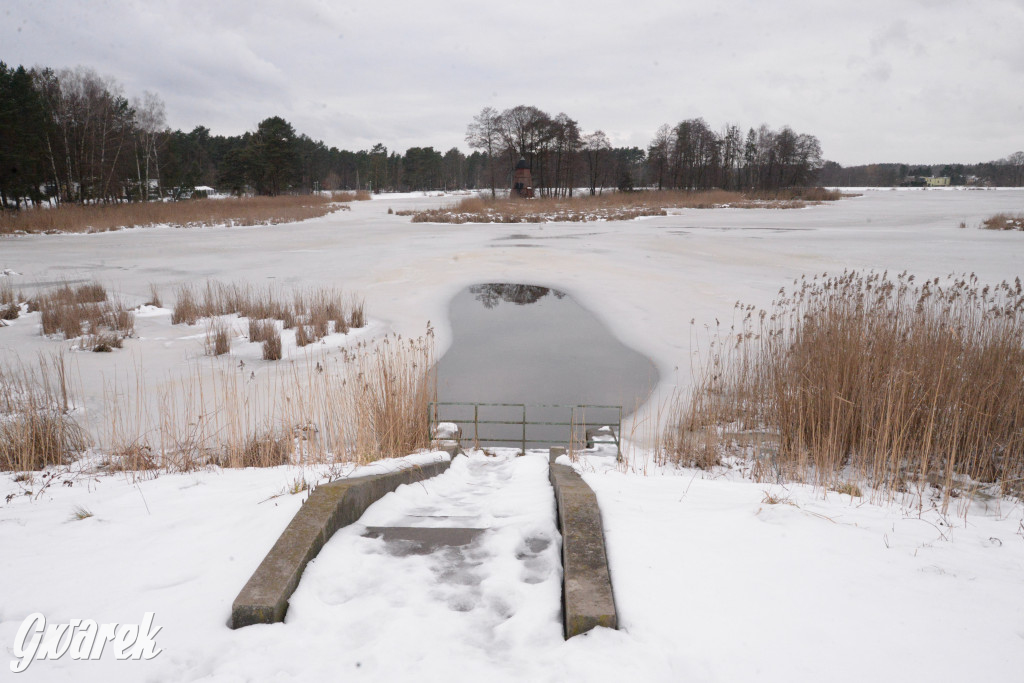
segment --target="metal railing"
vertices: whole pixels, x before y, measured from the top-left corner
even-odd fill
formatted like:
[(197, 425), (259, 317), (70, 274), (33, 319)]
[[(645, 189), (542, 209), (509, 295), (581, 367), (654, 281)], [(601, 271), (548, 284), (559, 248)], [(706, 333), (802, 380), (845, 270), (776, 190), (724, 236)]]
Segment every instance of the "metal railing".
[[(461, 428), (461, 441), (469, 440), (470, 425), (473, 445), (478, 446), (481, 442), (519, 444), (524, 454), (528, 445), (565, 445), (572, 449), (578, 449), (584, 442), (590, 448), (597, 437), (610, 435), (593, 429), (607, 427), (615, 445), (617, 458), (621, 458), (621, 441), (622, 405), (581, 404), (577, 405), (547, 404), (439, 402), (430, 402), (428, 410), (428, 436), (433, 439), (437, 425), (444, 422), (453, 423)], [(530, 427), (566, 427), (565, 438), (531, 438)], [(528, 412), (532, 409), (541, 410), (548, 415), (562, 413), (567, 415), (568, 421), (546, 419), (528, 419)], [(515, 412), (514, 416), (506, 415), (504, 420), (485, 414), (493, 410)], [(498, 428), (499, 425), (519, 427), (514, 437), (501, 434), (512, 430)], [(587, 410), (593, 418), (595, 413), (609, 415), (605, 418), (588, 420)], [(468, 416), (468, 409), (472, 409), (472, 415)], [(558, 433), (560, 429), (546, 431)], [(463, 411), (467, 414), (456, 416)]]

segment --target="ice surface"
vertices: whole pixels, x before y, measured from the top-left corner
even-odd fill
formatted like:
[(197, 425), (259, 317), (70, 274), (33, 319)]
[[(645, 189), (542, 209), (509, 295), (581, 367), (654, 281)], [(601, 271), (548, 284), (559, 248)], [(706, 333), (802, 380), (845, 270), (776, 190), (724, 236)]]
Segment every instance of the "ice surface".
[[(1017, 680), (1024, 669), (1024, 528), (1020, 506), (973, 507), (966, 519), (925, 509), (883, 506), (794, 485), (781, 492), (795, 505), (762, 504), (766, 485), (696, 471), (618, 470), (613, 457), (585, 457), (579, 466), (600, 500), (622, 629), (562, 642), (554, 606), (557, 543), (542, 456), (513, 459), (506, 453), (494, 461), (457, 457), (449, 476), (399, 490), (370, 510), (360, 524), (488, 528), (475, 542), (436, 554), (392, 556), (384, 539), (364, 538), (358, 527), (339, 533), (308, 571), (286, 623), (231, 631), (226, 625), (232, 600), (302, 502), (303, 496), (282, 494), (298, 476), (317, 481), (327, 468), (208, 471), (147, 477), (78, 475), (45, 488), (0, 473), (0, 660), (9, 655), (15, 632), (27, 615), (38, 610), (54, 623), (79, 618), (134, 623), (154, 610), (163, 654), (151, 662), (36, 662), (22, 678), (27, 681), (250, 680), (724, 681)], [(863, 197), (794, 211), (762, 210), (681, 211), (678, 215), (597, 226), (582, 235), (578, 225), (422, 225), (385, 211), (445, 204), (451, 197), (385, 197), (303, 224), (198, 230), (151, 229), (84, 235), (0, 238), (0, 268), (16, 289), (30, 291), (34, 283), (96, 277), (137, 305), (149, 300), (152, 281), (169, 305), (174, 284), (208, 278), (301, 286), (332, 285), (364, 294), (374, 337), (390, 330), (417, 337), (432, 320), (442, 352), (451, 339), (444, 317), (450, 296), (468, 284), (493, 281), (530, 282), (566, 290), (601, 318), (625, 342), (657, 361), (665, 390), (688, 383), (692, 357), (706, 326), (731, 325), (735, 301), (765, 305), (796, 276), (850, 268), (905, 269), (922, 277), (973, 271), (986, 283), (1023, 275), (1024, 235), (968, 229), (995, 212), (1024, 210), (1024, 191), (867, 191)], [(74, 353), (73, 376), (87, 391), (85, 409), (94, 408), (112, 374), (142, 369), (151, 388), (199, 363), (238, 365), (239, 358), (204, 359), (202, 327), (171, 326), (166, 311), (147, 311), (136, 320), (137, 336), (114, 354)], [(39, 337), (37, 313), (0, 330), (1, 361), (29, 361), (68, 344)], [(69, 520), (79, 504), (95, 514), (85, 520)]]

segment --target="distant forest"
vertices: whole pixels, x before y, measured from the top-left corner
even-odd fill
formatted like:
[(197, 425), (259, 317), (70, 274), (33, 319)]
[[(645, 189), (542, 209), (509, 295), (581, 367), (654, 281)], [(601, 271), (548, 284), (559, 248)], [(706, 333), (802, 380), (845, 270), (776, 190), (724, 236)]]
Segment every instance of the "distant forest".
[(988, 164), (927, 167), (887, 164), (846, 168), (823, 160), (819, 141), (812, 135), (796, 133), (787, 126), (776, 131), (764, 125), (744, 131), (737, 125), (726, 125), (716, 132), (700, 118), (660, 127), (647, 147), (614, 147), (602, 130), (585, 131), (564, 112), (553, 116), (533, 106), (517, 106), (501, 112), (485, 107), (467, 126), (468, 155), (454, 147), (444, 152), (428, 147), (412, 147), (401, 153), (376, 143), (370, 150), (348, 151), (298, 133), (285, 119), (272, 115), (241, 136), (221, 136), (200, 125), (188, 132), (167, 128), (164, 102), (152, 92), (128, 101), (119, 84), (86, 68), (67, 70), (12, 68), (0, 62), (0, 207), (11, 208), (47, 200), (78, 203), (133, 201), (191, 196), (195, 187), (209, 186), (226, 193), (277, 194), (326, 190), (388, 191), (486, 189), (493, 192), (510, 187), (512, 169), (521, 157), (530, 165), (535, 191), (542, 196), (566, 196), (583, 187), (594, 193), (606, 188), (747, 189), (769, 190), (808, 185), (897, 185), (908, 175), (949, 175), (954, 182), (1021, 186), (1024, 152)]

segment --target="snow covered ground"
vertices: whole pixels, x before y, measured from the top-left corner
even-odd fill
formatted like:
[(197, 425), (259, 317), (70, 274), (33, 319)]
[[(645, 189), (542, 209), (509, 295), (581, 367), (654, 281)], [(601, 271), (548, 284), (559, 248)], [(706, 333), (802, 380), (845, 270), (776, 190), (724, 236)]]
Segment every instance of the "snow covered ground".
[[(230, 631), (226, 626), (231, 601), (305, 497), (286, 493), (297, 478), (319, 481), (327, 469), (220, 470), (142, 478), (65, 473), (47, 487), (0, 473), (0, 659), (10, 659), (15, 634), (28, 613), (41, 612), (52, 622), (87, 619), (136, 623), (154, 611), (163, 653), (151, 662), (35, 662), (24, 680), (315, 680), (330, 676), (372, 680), (553, 680), (736, 681), (1017, 679), (1024, 668), (1024, 530), (1021, 507), (1004, 501), (942, 515), (928, 506), (880, 506), (795, 485), (785, 491), (727, 474), (620, 467), (598, 455), (579, 464), (601, 502), (622, 629), (561, 642), (552, 597), (557, 543), (541, 454), (515, 460), (505, 456), (458, 458), (442, 479), (393, 493), (368, 512), (367, 525), (411, 518), (427, 508), (467, 510), (465, 525), (493, 528), (449, 578), (428, 556), (392, 557), (355, 529), (341, 532), (309, 570), (287, 624)], [(764, 306), (796, 277), (847, 268), (907, 270), (922, 277), (972, 271), (987, 283), (1024, 275), (1024, 235), (974, 229), (993, 212), (1024, 210), (1024, 191), (884, 191), (801, 210), (698, 210), (622, 223), (514, 225), (414, 225), (386, 210), (441, 206), (457, 197), (382, 197), (303, 224), (195, 230), (153, 229), (85, 235), (27, 236), (0, 239), (0, 269), (16, 288), (94, 277), (133, 303), (143, 303), (153, 282), (168, 300), (175, 284), (200, 280), (339, 287), (365, 295), (370, 337), (391, 331), (418, 337), (432, 321), (441, 353), (452, 341), (445, 317), (450, 296), (470, 283), (502, 281), (535, 283), (563, 289), (601, 318), (623, 342), (651, 356), (663, 375), (653, 407), (675, 386), (688, 384), (692, 351), (704, 328), (730, 324), (736, 300)], [(239, 344), (228, 358), (203, 359), (203, 328), (172, 326), (164, 311), (137, 320), (138, 335), (113, 354), (74, 353), (73, 371), (89, 407), (116, 373), (141, 372), (150, 387), (198, 362), (260, 365), (251, 349)], [(39, 337), (35, 313), (0, 329), (2, 361), (31, 361), (67, 344)], [(552, 539), (543, 549), (521, 553), (525, 538)], [(525, 582), (527, 558), (544, 574), (537, 583)], [(765, 504), (766, 489), (792, 503)], [(73, 520), (78, 505), (94, 514)]]
[[(26, 615), (41, 611), (52, 624), (85, 617), (104, 622), (138, 623), (146, 611), (155, 612), (156, 644), (164, 651), (152, 661), (36, 661), (21, 677), (30, 681), (304, 681), (342, 678), (372, 681), (561, 681), (711, 681), (1014, 680), (1024, 664), (1024, 528), (1021, 506), (976, 503), (966, 517), (908, 506), (878, 506), (841, 494), (752, 483), (730, 472), (622, 472), (611, 454), (588, 456), (579, 465), (601, 504), (621, 631), (598, 630), (564, 643), (560, 623), (560, 545), (543, 451), (520, 457), (501, 449), (494, 458), (477, 452), (455, 458), (449, 471), (424, 483), (403, 487), (374, 504), (359, 522), (338, 532), (307, 569), (284, 624), (227, 629), (231, 602), (305, 497), (286, 492), (298, 476), (313, 482), (331, 475), (324, 468), (217, 471), (142, 479), (68, 474), (36, 496), (18, 495), (0, 510), (1, 650), (10, 660), (16, 633)], [(428, 553), (366, 534), (367, 527), (416, 526), (486, 529), (473, 543)], [(6, 476), (0, 482), (0, 496), (26, 489)], [(356, 475), (400, 464), (389, 462), (345, 474)], [(72, 517), (79, 505), (93, 514), (84, 520)], [(786, 501), (773, 505), (763, 502), (767, 491)], [(447, 454), (423, 454), (409, 460), (421, 462)]]

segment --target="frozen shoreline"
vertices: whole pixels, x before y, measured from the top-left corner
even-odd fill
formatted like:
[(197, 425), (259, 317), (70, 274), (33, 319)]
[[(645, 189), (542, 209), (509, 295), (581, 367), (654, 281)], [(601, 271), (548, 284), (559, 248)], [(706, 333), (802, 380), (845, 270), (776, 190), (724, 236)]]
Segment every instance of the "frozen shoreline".
[[(457, 201), (459, 196), (376, 196), (372, 202), (354, 202), (351, 210), (300, 223), (239, 229), (141, 230), (82, 235), (43, 235), (0, 240), (0, 268), (17, 272), (7, 277), (15, 288), (63, 280), (98, 279), (116, 294), (140, 304), (148, 299), (150, 282), (158, 286), (168, 302), (177, 284), (208, 279), (295, 287), (332, 286), (365, 295), (367, 315), (376, 323), (375, 336), (391, 331), (414, 337), (423, 334), (429, 321), (436, 331), (438, 357), (451, 344), (447, 305), (455, 293), (469, 284), (500, 281), (530, 283), (562, 289), (596, 314), (621, 341), (650, 357), (659, 369), (662, 382), (638, 417), (638, 423), (676, 389), (689, 387), (693, 352), (717, 321), (727, 330), (737, 301), (764, 307), (795, 278), (848, 268), (909, 271), (921, 277), (974, 271), (982, 281), (996, 282), (1021, 275), (1022, 235), (958, 228), (961, 220), (972, 226), (993, 213), (1024, 209), (1024, 190), (946, 192), (866, 191), (862, 196), (799, 210), (743, 209), (683, 210), (674, 215), (623, 222), (582, 224), (446, 225), (415, 224), (386, 210), (436, 207)], [(87, 391), (97, 392), (112, 375), (139, 368), (149, 387), (180, 373), (202, 353), (201, 329), (157, 324), (151, 319), (115, 354), (74, 354), (77, 374)], [(50, 353), (67, 343), (40, 338), (30, 317), (0, 331), (0, 347), (6, 359), (34, 362), (39, 353)]]

